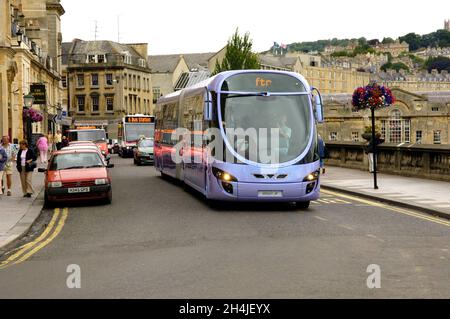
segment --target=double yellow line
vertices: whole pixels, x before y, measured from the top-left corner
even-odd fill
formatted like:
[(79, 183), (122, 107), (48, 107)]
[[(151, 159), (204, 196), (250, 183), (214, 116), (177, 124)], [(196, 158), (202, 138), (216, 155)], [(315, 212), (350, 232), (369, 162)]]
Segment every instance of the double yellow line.
[(0, 263), (0, 270), (7, 268), (14, 265), (19, 264), (25, 261), (42, 249), (55, 239), (59, 234), (63, 228), (66, 220), (68, 216), (68, 208), (59, 209), (61, 208), (56, 208), (50, 222), (46, 228), (40, 236), (31, 242), (24, 245), (18, 248), (16, 252), (7, 259), (1, 262)]
[(322, 189), (321, 192), (331, 195), (362, 203), (372, 206), (378, 207), (406, 215), (435, 223), (445, 226), (450, 227), (450, 221), (435, 217), (427, 214), (415, 212), (410, 210), (397, 207), (370, 200), (363, 199), (357, 197), (336, 192)]

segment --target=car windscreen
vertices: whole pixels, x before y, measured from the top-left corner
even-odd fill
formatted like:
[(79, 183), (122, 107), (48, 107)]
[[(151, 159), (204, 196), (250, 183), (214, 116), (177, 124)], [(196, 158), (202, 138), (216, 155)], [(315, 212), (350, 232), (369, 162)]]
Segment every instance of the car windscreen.
[(50, 165), (50, 170), (53, 171), (58, 170), (77, 169), (99, 167), (104, 167), (104, 164), (99, 154), (92, 152), (76, 152), (78, 153), (59, 154), (54, 156)]
[(144, 140), (140, 141), (138, 146), (143, 148), (152, 147), (153, 147), (154, 143), (153, 140)]

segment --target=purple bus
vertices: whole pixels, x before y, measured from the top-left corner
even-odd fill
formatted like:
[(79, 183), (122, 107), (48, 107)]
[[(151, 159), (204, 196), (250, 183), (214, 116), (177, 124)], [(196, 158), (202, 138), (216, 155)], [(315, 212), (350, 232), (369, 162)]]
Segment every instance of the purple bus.
[(299, 74), (290, 72), (262, 70), (240, 70), (220, 73), (196, 85), (162, 97), (158, 100), (155, 110), (156, 119), (154, 149), (155, 167), (164, 176), (170, 176), (180, 180), (201, 193), (210, 200), (227, 201), (267, 201), (294, 202), (300, 208), (307, 209), (311, 201), (320, 197), (320, 161), (318, 151), (318, 137), (316, 123), (323, 123), (323, 108), (320, 93), (314, 88), (310, 87), (304, 77)]

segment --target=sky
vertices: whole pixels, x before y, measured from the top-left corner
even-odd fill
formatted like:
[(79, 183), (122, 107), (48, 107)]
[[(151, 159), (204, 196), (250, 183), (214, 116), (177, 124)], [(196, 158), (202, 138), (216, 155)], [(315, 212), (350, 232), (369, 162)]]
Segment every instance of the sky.
[(149, 43), (149, 55), (187, 53), (215, 52), (221, 49), (238, 27), (241, 34), (249, 31), (254, 51), (268, 50), (275, 42), (287, 44), (297, 42), (336, 38), (354, 38), (365, 37), (369, 39), (388, 37), (396, 38), (411, 32), (425, 34), (444, 28), (444, 19), (450, 19), (450, 0), (428, 0), (419, 4), (417, 0), (379, 0), (375, 1), (345, 0), (336, 1), (328, 0), (221, 0), (164, 0), (160, 1), (146, 0), (60, 0), (66, 12), (62, 17), (62, 25), (63, 41), (68, 42), (76, 38), (87, 40), (104, 40), (119, 41), (125, 43)]

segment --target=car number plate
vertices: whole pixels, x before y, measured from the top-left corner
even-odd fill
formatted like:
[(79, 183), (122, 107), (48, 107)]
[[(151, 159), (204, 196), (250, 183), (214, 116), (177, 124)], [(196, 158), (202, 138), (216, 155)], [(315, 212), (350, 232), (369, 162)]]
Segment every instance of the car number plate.
[(90, 187), (79, 187), (75, 188), (68, 188), (68, 193), (71, 194), (82, 193), (86, 193), (90, 192)]
[(281, 191), (259, 191), (258, 193), (258, 197), (281, 197), (283, 196), (283, 192)]

